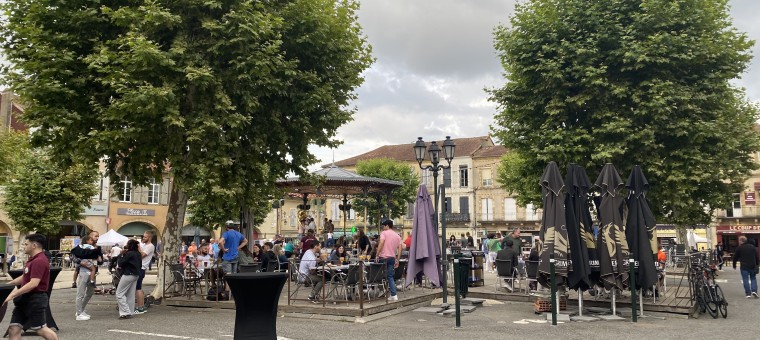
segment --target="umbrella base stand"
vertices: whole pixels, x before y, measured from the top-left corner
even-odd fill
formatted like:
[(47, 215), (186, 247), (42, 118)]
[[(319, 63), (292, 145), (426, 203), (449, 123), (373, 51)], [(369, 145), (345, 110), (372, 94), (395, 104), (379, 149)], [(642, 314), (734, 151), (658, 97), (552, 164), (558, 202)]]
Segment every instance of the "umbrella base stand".
[(639, 292), (639, 313), (638, 318), (649, 318), (661, 320), (666, 320), (666, 318), (657, 316), (647, 315), (644, 314), (643, 294), (641, 290)]

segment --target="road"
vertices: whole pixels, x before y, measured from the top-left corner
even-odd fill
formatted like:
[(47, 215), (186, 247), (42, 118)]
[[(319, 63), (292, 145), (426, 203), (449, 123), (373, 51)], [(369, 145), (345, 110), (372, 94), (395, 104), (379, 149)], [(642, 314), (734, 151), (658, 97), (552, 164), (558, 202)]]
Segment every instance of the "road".
[[(698, 319), (686, 319), (682, 316), (675, 317), (666, 315), (666, 319), (645, 318), (634, 324), (628, 320), (622, 321), (571, 322), (553, 326), (546, 323), (534, 323), (540, 319), (533, 312), (533, 305), (524, 303), (498, 303), (480, 308), (469, 314), (462, 314), (462, 328), (455, 330), (453, 318), (415, 312), (406, 312), (362, 324), (290, 317), (280, 317), (277, 324), (278, 335), (284, 338), (297, 340), (340, 339), (379, 339), (412, 337), (416, 340), (456, 338), (471, 339), (497, 339), (506, 335), (523, 339), (543, 339), (554, 337), (564, 339), (615, 339), (623, 336), (627, 339), (679, 339), (687, 336), (710, 337), (733, 334), (741, 334), (756, 324), (760, 299), (745, 299), (738, 271), (727, 269), (718, 277), (729, 301), (729, 319), (712, 319), (707, 314)], [(76, 290), (69, 288), (58, 288), (53, 291), (51, 306), (56, 321), (61, 328), (59, 335), (62, 339), (232, 339), (235, 312), (231, 310), (180, 308), (154, 305), (146, 314), (136, 316), (129, 320), (119, 320), (114, 296), (95, 295), (87, 309), (92, 316), (90, 321), (75, 321), (73, 304)], [(0, 325), (1, 330), (7, 328), (9, 316)], [(68, 286), (64, 280), (55, 287)]]

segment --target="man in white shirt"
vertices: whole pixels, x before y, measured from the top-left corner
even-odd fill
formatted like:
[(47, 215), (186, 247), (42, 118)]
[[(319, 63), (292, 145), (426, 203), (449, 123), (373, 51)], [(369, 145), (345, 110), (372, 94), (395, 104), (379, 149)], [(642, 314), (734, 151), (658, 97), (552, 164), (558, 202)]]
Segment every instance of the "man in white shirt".
[(142, 257), (142, 264), (139, 276), (137, 282), (136, 291), (137, 307), (133, 314), (142, 314), (146, 312), (144, 305), (144, 293), (142, 290), (142, 283), (145, 276), (145, 273), (149, 266), (153, 258), (155, 247), (152, 243), (153, 232), (149, 230), (144, 233), (139, 250)]
[[(309, 277), (311, 282), (313, 285), (312, 291), (308, 298), (313, 302), (317, 302), (316, 296), (321, 291), (323, 283), (322, 277), (316, 273), (316, 269), (321, 250), (321, 243), (313, 239), (312, 249), (305, 252), (301, 259), (299, 270), (302, 276)], [(298, 281), (303, 281), (300, 277)]]

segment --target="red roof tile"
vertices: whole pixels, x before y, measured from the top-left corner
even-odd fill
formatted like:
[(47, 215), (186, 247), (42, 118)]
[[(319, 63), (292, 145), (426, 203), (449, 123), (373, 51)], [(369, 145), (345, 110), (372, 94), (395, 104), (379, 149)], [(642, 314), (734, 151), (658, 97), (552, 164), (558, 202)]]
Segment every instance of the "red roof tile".
[[(390, 145), (382, 146), (372, 151), (349, 158), (334, 162), (335, 165), (341, 167), (348, 167), (355, 166), (359, 161), (363, 160), (383, 158), (403, 161), (416, 162), (413, 146), (414, 142), (404, 144)], [(473, 156), (474, 153), (484, 147), (491, 147), (494, 145), (490, 136), (481, 136), (479, 137), (474, 137), (454, 139), (456, 146), (455, 153), (455, 157), (464, 156)], [(332, 163), (323, 165), (324, 168), (332, 165)], [(443, 141), (436, 141), (442, 147)], [(426, 142), (426, 145), (430, 146), (430, 142)]]

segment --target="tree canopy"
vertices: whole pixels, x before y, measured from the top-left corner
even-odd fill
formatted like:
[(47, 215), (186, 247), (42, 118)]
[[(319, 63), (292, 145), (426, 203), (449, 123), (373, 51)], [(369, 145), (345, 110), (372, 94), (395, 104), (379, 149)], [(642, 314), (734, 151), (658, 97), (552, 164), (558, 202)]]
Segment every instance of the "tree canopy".
[(25, 159), (30, 156), (29, 135), (25, 132), (20, 132), (12, 131), (0, 131), (0, 185), (4, 185), (13, 179)]
[(556, 161), (562, 169), (572, 162), (586, 167), (592, 182), (606, 161), (613, 163), (625, 178), (634, 165), (641, 165), (650, 184), (649, 201), (660, 221), (686, 225), (708, 222), (714, 209), (728, 206), (733, 193), (742, 192), (743, 182), (756, 166), (753, 156), (760, 146), (756, 124), (759, 109), (745, 99), (744, 90), (731, 86), (730, 81), (740, 76), (751, 59), (750, 48), (754, 43), (732, 26), (726, 0), (653, 0), (645, 1), (531, 0), (517, 6), (510, 25), (495, 29), (495, 46), (500, 55), (507, 82), (503, 87), (490, 90), (491, 99), (500, 106), (492, 131), (511, 153), (503, 162), (498, 180), (509, 190), (515, 192), (520, 203), (540, 202), (539, 178), (548, 161)]
[(16, 230), (25, 233), (33, 231), (44, 234), (58, 234), (62, 220), (80, 220), (85, 207), (89, 207), (91, 198), (98, 192), (95, 184), (98, 174), (95, 166), (87, 166), (79, 164), (70, 166), (61, 166), (52, 161), (42, 150), (35, 150), (27, 153), (28, 157), (23, 160), (6, 187), (3, 208), (11, 219)]
[(416, 194), (420, 181), (410, 165), (390, 159), (381, 159), (383, 158), (359, 161), (356, 167), (357, 174), (364, 176), (398, 181), (403, 182), (402, 187), (394, 189), (390, 196), (383, 195), (375, 197), (372, 196), (364, 198), (360, 197), (353, 199), (354, 210), (361, 211), (366, 207), (368, 212), (368, 218), (370, 223), (379, 223), (380, 216), (385, 216), (392, 219), (404, 216), (408, 203), (414, 203)]
[(230, 188), (234, 189), (224, 195), (243, 205), (251, 196), (244, 191), (253, 188), (270, 186), (289, 172), (305, 175), (307, 166), (317, 162), (308, 145), (337, 146), (336, 129), (350, 120), (355, 109), (349, 105), (363, 79), (361, 74), (371, 63), (370, 49), (356, 20), (357, 3), (352, 0), (288, 0), (284, 1), (224, 0), (145, 0), (101, 2), (85, 0), (7, 0), (0, 5), (7, 15), (2, 30), (4, 52), (11, 65), (8, 82), (27, 103), (25, 122), (37, 128), (32, 136), (36, 145), (49, 145), (60, 162), (91, 162), (105, 157), (109, 177), (129, 176), (138, 186), (168, 171), (173, 179), (163, 239), (162, 263), (176, 261), (180, 225), (183, 221), (189, 190), (198, 186), (221, 192)]

